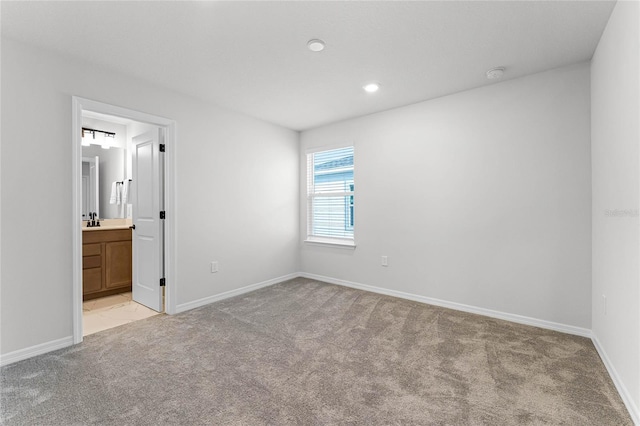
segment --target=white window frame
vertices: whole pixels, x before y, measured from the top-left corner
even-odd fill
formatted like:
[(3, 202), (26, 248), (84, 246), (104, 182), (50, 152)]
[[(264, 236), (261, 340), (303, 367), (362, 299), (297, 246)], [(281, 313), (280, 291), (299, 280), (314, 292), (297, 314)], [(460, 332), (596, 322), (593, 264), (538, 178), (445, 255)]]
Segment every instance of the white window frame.
[[(355, 248), (356, 226), (355, 218), (353, 218), (354, 225), (352, 230), (353, 232), (353, 237), (335, 237), (317, 236), (312, 234), (313, 226), (313, 199), (319, 197), (330, 197), (353, 196), (354, 202), (354, 216), (355, 214), (355, 168), (356, 170), (355, 148), (354, 144), (339, 144), (341, 145), (322, 146), (309, 149), (305, 152), (306, 177), (307, 181), (306, 202), (307, 226), (305, 243), (312, 244), (335, 246), (347, 248)], [(354, 162), (353, 166), (354, 176), (354, 191), (336, 191), (321, 193), (316, 193), (313, 189), (313, 154), (333, 150), (341, 149), (344, 148), (352, 148), (354, 153)], [(349, 218), (345, 212), (345, 219)]]

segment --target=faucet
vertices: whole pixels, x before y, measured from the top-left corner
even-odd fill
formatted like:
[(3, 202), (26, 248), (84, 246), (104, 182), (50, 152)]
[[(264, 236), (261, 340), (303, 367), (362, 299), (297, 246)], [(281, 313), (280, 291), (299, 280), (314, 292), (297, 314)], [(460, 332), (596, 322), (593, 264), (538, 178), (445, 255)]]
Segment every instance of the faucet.
[(100, 222), (98, 218), (96, 221), (97, 213), (93, 212), (90, 212), (89, 214), (89, 218), (90, 218), (87, 222), (87, 227), (98, 227), (100, 226)]

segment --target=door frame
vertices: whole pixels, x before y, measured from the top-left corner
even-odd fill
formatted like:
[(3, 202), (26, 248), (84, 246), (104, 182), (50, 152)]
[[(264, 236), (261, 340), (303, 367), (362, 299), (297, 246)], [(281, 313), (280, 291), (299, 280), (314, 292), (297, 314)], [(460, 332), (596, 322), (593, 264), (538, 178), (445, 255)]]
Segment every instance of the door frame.
[(164, 225), (165, 277), (165, 314), (176, 314), (177, 289), (176, 268), (176, 241), (177, 237), (176, 226), (177, 222), (176, 211), (176, 121), (169, 119), (72, 95), (72, 210), (71, 214), (72, 228), (73, 306), (73, 339), (74, 345), (83, 341), (82, 274), (82, 219), (81, 215), (82, 155), (81, 142), (82, 112), (85, 110), (124, 118), (164, 128), (166, 150), (164, 154), (164, 206), (167, 213)]

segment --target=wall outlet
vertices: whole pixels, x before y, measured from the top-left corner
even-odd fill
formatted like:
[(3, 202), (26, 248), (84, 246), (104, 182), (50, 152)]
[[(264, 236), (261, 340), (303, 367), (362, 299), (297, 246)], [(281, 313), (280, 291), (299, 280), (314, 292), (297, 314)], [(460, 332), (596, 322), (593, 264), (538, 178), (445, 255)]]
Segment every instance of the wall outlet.
[(603, 313), (606, 317), (607, 313), (607, 301), (606, 294), (605, 296), (603, 293), (602, 298)]
[(211, 269), (211, 273), (215, 273), (218, 272), (218, 262), (216, 261), (212, 261), (210, 265)]
[(386, 256), (381, 256), (381, 266), (386, 267), (388, 266), (388, 257)]

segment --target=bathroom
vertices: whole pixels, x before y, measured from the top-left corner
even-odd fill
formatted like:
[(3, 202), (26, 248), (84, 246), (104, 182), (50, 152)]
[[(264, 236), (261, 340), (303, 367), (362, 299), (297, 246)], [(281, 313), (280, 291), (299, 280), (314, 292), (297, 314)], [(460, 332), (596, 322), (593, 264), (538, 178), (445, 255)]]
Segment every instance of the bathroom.
[(159, 313), (132, 300), (133, 253), (132, 248), (133, 203), (132, 190), (132, 135), (148, 130), (151, 126), (131, 120), (83, 110), (82, 119), (82, 190), (83, 288), (83, 335), (87, 335), (152, 316)]

